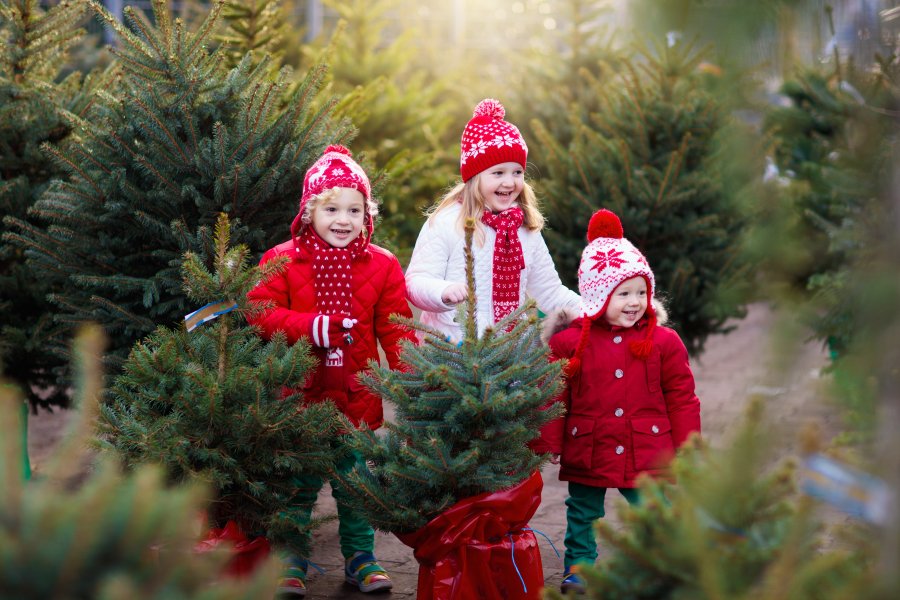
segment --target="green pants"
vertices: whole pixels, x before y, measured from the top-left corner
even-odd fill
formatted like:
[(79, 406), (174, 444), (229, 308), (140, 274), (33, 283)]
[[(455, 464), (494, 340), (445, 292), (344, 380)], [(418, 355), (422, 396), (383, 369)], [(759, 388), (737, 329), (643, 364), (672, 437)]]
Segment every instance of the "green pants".
[[(344, 489), (342, 483), (336, 479), (329, 479), (333, 494), (336, 503), (339, 523), (338, 530), (342, 555), (346, 560), (358, 551), (374, 553), (374, 530), (364, 516), (353, 510), (349, 502), (350, 497)], [(319, 492), (325, 484), (321, 477), (307, 476), (295, 478), (294, 482), (298, 489), (292, 500), (292, 504), (302, 508), (295, 516), (299, 526), (304, 526), (310, 522), (311, 514)], [(354, 454), (343, 459), (336, 465), (339, 472), (344, 473), (348, 472), (362, 459)], [(303, 547), (311, 534), (308, 530), (303, 532), (297, 531), (296, 547)], [(286, 540), (288, 549), (296, 545), (290, 540)]]
[(31, 477), (31, 470), (28, 449), (28, 404), (23, 401), (21, 410), (22, 428), (22, 433), (21, 437), (22, 441), (22, 451), (23, 455), (22, 471), (23, 479), (28, 481)]
[[(566, 500), (567, 512), (567, 528), (565, 538), (565, 550), (564, 565), (566, 569), (578, 563), (586, 563), (593, 565), (598, 556), (596, 538), (593, 526), (596, 521), (605, 515), (604, 502), (607, 488), (589, 486), (573, 482), (569, 482), (568, 488), (569, 496)], [(633, 488), (618, 488), (630, 505), (638, 504), (640, 500), (638, 490)]]

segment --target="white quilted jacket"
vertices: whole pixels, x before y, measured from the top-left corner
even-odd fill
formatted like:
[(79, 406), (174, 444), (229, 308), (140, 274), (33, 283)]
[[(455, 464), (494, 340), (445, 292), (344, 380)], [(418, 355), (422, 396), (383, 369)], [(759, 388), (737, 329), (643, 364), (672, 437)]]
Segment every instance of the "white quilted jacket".
[[(457, 205), (442, 210), (424, 224), (417, 240), (406, 274), (406, 280), (410, 302), (421, 310), (420, 320), (456, 340), (462, 339), (462, 318), (456, 323), (457, 307), (445, 305), (441, 299), (442, 292), (449, 284), (457, 282), (465, 283), (464, 237), (457, 223), (461, 207)], [(539, 309), (545, 313), (564, 307), (580, 310), (580, 296), (562, 285), (542, 235), (520, 226), (518, 233), (524, 254), (525, 268), (521, 271), (520, 290), (520, 307), (529, 296), (536, 301)], [(485, 242), (480, 247), (476, 240), (473, 244), (477, 305), (476, 318), (479, 335), (489, 325), (493, 325), (492, 294), (492, 271), (495, 230), (484, 226)]]

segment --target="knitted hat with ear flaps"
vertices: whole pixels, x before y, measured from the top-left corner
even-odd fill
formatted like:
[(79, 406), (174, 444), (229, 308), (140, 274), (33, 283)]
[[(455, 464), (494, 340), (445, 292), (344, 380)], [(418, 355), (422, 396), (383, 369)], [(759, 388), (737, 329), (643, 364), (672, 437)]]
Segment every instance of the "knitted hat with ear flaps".
[(460, 171), (463, 181), (467, 181), (479, 173), (495, 165), (507, 162), (514, 162), (526, 167), (528, 148), (522, 136), (516, 126), (504, 120), (505, 109), (498, 100), (488, 98), (481, 101), (474, 110), (473, 117), (467, 124), (461, 137)]
[(566, 371), (571, 375), (580, 370), (580, 359), (587, 342), (589, 330), (593, 322), (605, 313), (612, 293), (622, 282), (637, 276), (643, 277), (647, 282), (648, 294), (646, 314), (648, 318), (647, 330), (644, 339), (629, 346), (633, 355), (641, 359), (646, 359), (652, 349), (652, 335), (658, 321), (652, 305), (655, 288), (655, 278), (645, 257), (631, 242), (625, 239), (621, 222), (615, 213), (601, 208), (593, 214), (588, 227), (588, 244), (583, 251), (578, 273), (579, 291), (582, 298), (582, 330), (578, 345)]
[[(307, 171), (304, 178), (302, 195), (299, 204), (298, 214), (291, 226), (292, 237), (296, 238), (303, 226), (301, 219), (309, 199), (327, 190), (334, 188), (343, 188), (354, 189), (360, 192), (367, 202), (371, 196), (371, 187), (368, 177), (360, 165), (353, 160), (351, 151), (341, 145), (329, 145), (323, 154)], [(368, 234), (367, 238), (371, 238), (374, 229), (373, 218), (369, 213), (367, 204), (365, 221)]]

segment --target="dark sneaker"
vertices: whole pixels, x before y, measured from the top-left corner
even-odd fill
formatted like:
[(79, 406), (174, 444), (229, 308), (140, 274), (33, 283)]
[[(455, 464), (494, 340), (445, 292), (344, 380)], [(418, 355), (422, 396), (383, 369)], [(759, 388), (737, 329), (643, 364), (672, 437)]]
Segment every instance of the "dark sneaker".
[(570, 591), (574, 592), (577, 594), (585, 594), (585, 586), (584, 581), (577, 573), (577, 566), (566, 568), (560, 588), (562, 593), (565, 594)]

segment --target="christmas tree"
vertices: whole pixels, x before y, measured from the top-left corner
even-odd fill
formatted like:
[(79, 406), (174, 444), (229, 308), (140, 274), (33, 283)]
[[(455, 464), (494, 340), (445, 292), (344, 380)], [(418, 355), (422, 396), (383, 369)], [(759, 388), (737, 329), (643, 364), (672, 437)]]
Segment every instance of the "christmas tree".
[(228, 553), (218, 552), (199, 554), (192, 551), (199, 534), (196, 516), (209, 499), (205, 487), (198, 483), (170, 487), (159, 467), (144, 466), (125, 476), (111, 456), (84, 470), (87, 439), (93, 427), (103, 380), (99, 368), (104, 335), (96, 327), (84, 330), (76, 339), (76, 358), (81, 364), (77, 397), (78, 412), (73, 417), (71, 429), (39, 477), (25, 483), (19, 479), (18, 408), (23, 398), (13, 385), (0, 383), (0, 518), (2, 533), (0, 537), (0, 595), (4, 598), (53, 598), (131, 600), (207, 599), (236, 600), (272, 597), (278, 566), (268, 562), (252, 577), (216, 585)]
[(85, 4), (64, 2), (47, 6), (33, 0), (4, 0), (0, 5), (0, 36), (5, 40), (0, 50), (0, 211), (4, 218), (0, 231), (3, 238), (0, 242), (0, 369), (21, 387), (32, 405), (67, 405), (68, 399), (64, 390), (55, 386), (55, 371), (64, 364), (61, 358), (47, 350), (57, 335), (58, 326), (52, 321), (53, 307), (45, 297), (51, 288), (45, 276), (26, 267), (23, 249), (11, 244), (12, 219), (22, 219), (53, 178), (61, 177), (64, 171), (40, 150), (43, 143), (65, 145), (72, 133), (72, 127), (60, 116), (60, 111), (80, 113), (88, 105), (91, 92), (104, 78), (101, 74), (84, 77), (76, 71), (67, 75), (69, 50), (83, 38), (84, 31), (78, 26), (85, 16)]
[(215, 36), (217, 41), (224, 46), (230, 68), (238, 66), (246, 54), (253, 52), (253, 61), (258, 62), (269, 56), (268, 64), (273, 76), (281, 67), (281, 60), (290, 29), (290, 25), (282, 2), (275, 0), (225, 0), (222, 17), (223, 30)]
[[(525, 75), (514, 81), (516, 114), (528, 115), (529, 119), (519, 127), (527, 141), (537, 140), (537, 130), (549, 131), (558, 145), (565, 147), (573, 140), (577, 129), (605, 107), (606, 94), (597, 94), (597, 86), (614, 77), (621, 66), (626, 54), (617, 47), (613, 29), (603, 24), (609, 21), (610, 6), (589, 0), (567, 0), (560, 4), (559, 26), (548, 33), (547, 37), (536, 40), (534, 45), (526, 50)], [(546, 163), (548, 149), (542, 144), (534, 143), (529, 146), (529, 161), (541, 168)], [(564, 227), (568, 220), (550, 222), (551, 228)]]
[[(237, 523), (246, 534), (263, 533), (275, 545), (292, 525), (290, 499), (294, 491), (292, 478), (306, 474), (324, 476), (334, 467), (330, 443), (347, 424), (330, 401), (297, 408), (302, 399), (296, 392), (282, 398), (282, 390), (300, 388), (314, 360), (303, 342), (288, 347), (282, 334), (264, 343), (253, 328), (244, 322), (244, 314), (258, 309), (247, 306), (246, 293), (262, 278), (270, 276), (284, 266), (284, 261), (274, 261), (261, 268), (248, 268), (250, 250), (242, 244), (229, 249), (230, 226), (227, 217), (221, 215), (215, 230), (214, 272), (208, 272), (197, 255), (187, 254), (183, 267), (185, 292), (201, 309), (185, 320), (185, 326), (174, 330), (161, 327), (133, 349), (121, 375), (114, 380), (109, 402), (103, 406), (99, 429), (102, 447), (115, 450), (129, 468), (148, 462), (163, 465), (172, 481), (200, 480), (211, 485), (214, 498), (209, 512), (213, 525), (220, 528), (228, 519)], [(295, 548), (298, 555), (306, 555), (309, 548)], [(215, 318), (203, 325), (203, 318)]]
[(807, 319), (817, 336), (827, 343), (835, 358), (845, 353), (854, 342), (860, 320), (859, 302), (849, 282), (855, 269), (874, 260), (876, 235), (888, 214), (881, 200), (891, 182), (895, 162), (890, 150), (896, 142), (896, 128), (891, 111), (898, 105), (896, 53), (885, 57), (876, 56), (872, 69), (854, 68), (852, 62), (842, 67), (838, 60), (830, 69), (806, 68), (784, 83), (780, 91), (790, 105), (772, 108), (766, 115), (765, 129), (773, 144), (773, 163), (780, 176), (773, 200), (781, 203), (780, 212), (766, 203), (760, 213), (756, 250), (771, 242), (772, 217), (784, 213), (781, 234), (805, 241), (801, 247), (794, 248), (794, 261), (769, 260), (764, 265), (813, 301)]
[(603, 107), (579, 124), (571, 143), (564, 147), (554, 139), (553, 133), (537, 124), (537, 142), (545, 148), (544, 180), (545, 212), (553, 226), (545, 233), (563, 279), (574, 285), (584, 241), (583, 228), (595, 208), (606, 207), (620, 215), (631, 241), (648, 257), (669, 310), (670, 320), (692, 354), (700, 351), (708, 335), (722, 331), (727, 318), (744, 314), (740, 295), (734, 291), (746, 284), (747, 267), (741, 262), (739, 239), (743, 221), (733, 193), (742, 183), (725, 176), (725, 166), (719, 157), (721, 137), (728, 124), (720, 105), (698, 85), (698, 67), (704, 55), (688, 44), (659, 45), (624, 63), (622, 75), (614, 80), (589, 82), (596, 97), (603, 99)]
[(542, 482), (539, 470), (548, 455), (535, 455), (526, 444), (538, 437), (541, 426), (561, 414), (561, 406), (551, 403), (561, 389), (561, 362), (548, 361), (549, 350), (540, 340), (540, 328), (533, 303), (526, 304), (478, 336), (475, 318), (474, 261), (471, 249), (474, 220), (466, 223), (466, 275), (470, 295), (456, 318), (465, 323), (463, 340), (455, 344), (435, 330), (406, 318), (401, 322), (425, 334), (421, 345), (407, 345), (400, 356), (407, 368), (396, 372), (376, 365), (359, 380), (380, 397), (397, 405), (395, 422), (386, 422), (383, 436), (365, 428), (351, 432), (348, 444), (366, 460), (366, 467), (357, 467), (344, 477), (345, 486), (375, 528), (395, 533), (402, 542), (414, 549), (419, 566), (418, 597), (457, 600), (479, 597), (535, 598), (544, 583), (539, 547), (528, 522), (539, 505)]
[(325, 61), (330, 65), (329, 90), (343, 98), (335, 113), (347, 117), (359, 129), (353, 147), (380, 176), (372, 179), (375, 186), (382, 177), (387, 179), (380, 209), (381, 222), (376, 230), (378, 241), (397, 254), (402, 264), (406, 263), (422, 223), (410, 216), (422, 214), (454, 180), (458, 172), (458, 147), (460, 130), (454, 126), (469, 119), (468, 102), (453, 90), (459, 79), (447, 71), (446, 52), (436, 57), (429, 50), (435, 43), (423, 35), (417, 16), (422, 3), (406, 0), (324, 0), (324, 4), (337, 14), (340, 20), (317, 59)]
[[(695, 436), (671, 464), (676, 483), (646, 478), (639, 483), (641, 503), (621, 510), (623, 525), (620, 529), (601, 519), (596, 523), (601, 559), (595, 567), (584, 567), (579, 573), (586, 580), (587, 599), (727, 599), (778, 598), (797, 600), (859, 598), (860, 584), (868, 574), (869, 549), (857, 539), (855, 544), (827, 551), (822, 548), (822, 526), (810, 497), (799, 497), (795, 489), (796, 464), (788, 460), (773, 464), (772, 449), (778, 447), (767, 437), (761, 401), (755, 401), (730, 446), (724, 449), (711, 448)], [(545, 598), (557, 600), (564, 596), (550, 589)]]
[(70, 326), (89, 320), (100, 323), (111, 334), (110, 360), (123, 360), (134, 341), (188, 313), (190, 305), (181, 287), (179, 267), (184, 251), (205, 252), (196, 228), (213, 224), (221, 211), (231, 216), (234, 241), (247, 244), (254, 253), (283, 241), (297, 209), (297, 199), (306, 167), (330, 141), (344, 142), (350, 133), (348, 124), (330, 119), (331, 102), (313, 110), (312, 103), (324, 74), (324, 68), (311, 69), (284, 106), (279, 96), (287, 84), (284, 74), (275, 82), (267, 81), (267, 61), (254, 65), (249, 55), (230, 71), (223, 66), (222, 49), (208, 50), (223, 2), (213, 3), (205, 20), (192, 32), (170, 14), (166, 2), (154, 1), (153, 22), (132, 7), (125, 8), (127, 26), (116, 21), (101, 5), (91, 2), (92, 8), (117, 34), (120, 45), (112, 50), (117, 58), (119, 85), (99, 93), (84, 118), (68, 115), (80, 139), (69, 147), (48, 146), (57, 164), (67, 172), (67, 179), (54, 182), (32, 209), (35, 223), (13, 218), (12, 225), (21, 232), (13, 242), (27, 253), (29, 268), (41, 272), (53, 292), (57, 322)]
[[(540, 339), (540, 328), (533, 304), (525, 305), (477, 337), (474, 292), (470, 294), (458, 318), (465, 323), (465, 337), (459, 344), (449, 341), (443, 335), (415, 321), (403, 320), (405, 324), (425, 334), (420, 346), (407, 345), (401, 357), (408, 368), (400, 372), (377, 366), (360, 379), (375, 393), (396, 405), (396, 421), (385, 423), (386, 436), (365, 429), (352, 432), (351, 444), (369, 463), (371, 469), (352, 472), (348, 488), (359, 492), (359, 499), (373, 525), (388, 532), (410, 532), (422, 526), (461, 499), (510, 487), (533, 475), (547, 458), (534, 454), (526, 444), (538, 436), (541, 425), (560, 415), (558, 408), (542, 410), (561, 390), (561, 363), (548, 361), (549, 351)], [(467, 276), (470, 291), (474, 289), (471, 252), (467, 252)], [(469, 249), (473, 227), (470, 223), (466, 230)]]

